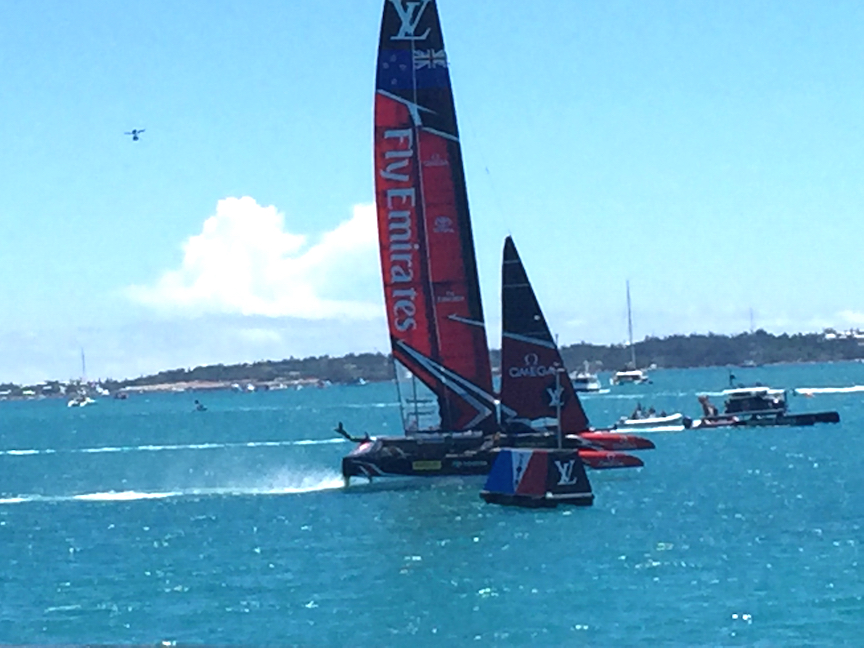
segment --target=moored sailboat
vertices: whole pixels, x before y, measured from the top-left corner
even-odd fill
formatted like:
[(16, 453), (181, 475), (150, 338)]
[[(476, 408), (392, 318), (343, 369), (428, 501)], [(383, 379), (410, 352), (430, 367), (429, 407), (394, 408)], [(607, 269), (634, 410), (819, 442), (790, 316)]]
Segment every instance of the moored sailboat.
[(67, 407), (83, 407), (97, 403), (88, 393), (88, 386), (85, 355), (82, 347), (80, 352), (81, 362), (81, 377), (78, 383), (78, 386), (72, 398), (67, 403)]
[(635, 347), (633, 340), (632, 314), (629, 283), (629, 279), (626, 283), (627, 312), (628, 324), (628, 333), (629, 347), (631, 358), (627, 368), (616, 372), (612, 377), (610, 382), (613, 386), (629, 384), (641, 384), (651, 382), (647, 373), (642, 370), (638, 369), (636, 362)]

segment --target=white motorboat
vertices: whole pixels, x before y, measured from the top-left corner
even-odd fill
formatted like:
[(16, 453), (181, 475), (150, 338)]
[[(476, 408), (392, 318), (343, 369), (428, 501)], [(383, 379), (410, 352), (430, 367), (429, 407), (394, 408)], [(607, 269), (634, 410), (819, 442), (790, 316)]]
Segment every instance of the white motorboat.
[(571, 372), (569, 376), (575, 392), (599, 392), (602, 387), (598, 376), (589, 370), (589, 364), (586, 360), (583, 370), (578, 372)]
[(649, 383), (650, 379), (644, 371), (637, 369), (631, 370), (624, 370), (616, 372), (611, 378), (610, 382), (613, 386), (625, 384), (642, 384)]
[(598, 378), (595, 374), (585, 374), (581, 372), (575, 372), (570, 375), (572, 386), (576, 392), (599, 392), (601, 389), (601, 384)]

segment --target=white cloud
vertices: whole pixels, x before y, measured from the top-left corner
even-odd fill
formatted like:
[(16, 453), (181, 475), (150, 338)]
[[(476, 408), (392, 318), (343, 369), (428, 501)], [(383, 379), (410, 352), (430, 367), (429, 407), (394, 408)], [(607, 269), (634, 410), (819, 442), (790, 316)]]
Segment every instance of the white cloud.
[(843, 321), (850, 325), (859, 325), (864, 324), (864, 313), (850, 310), (844, 310), (839, 313), (839, 315)]
[(256, 328), (249, 328), (238, 330), (237, 335), (245, 342), (256, 344), (278, 344), (283, 342), (283, 336), (277, 331), (271, 330), (261, 327)]
[(353, 216), (311, 242), (309, 236), (285, 230), (284, 215), (273, 206), (263, 207), (250, 197), (219, 200), (215, 213), (204, 222), (201, 233), (189, 238), (183, 245), (184, 257), (179, 269), (166, 271), (154, 285), (129, 287), (126, 294), (133, 300), (160, 310), (173, 312), (254, 315), (270, 317), (293, 317), (318, 320), (332, 318), (371, 319), (381, 315), (380, 280), (374, 205), (354, 206)]

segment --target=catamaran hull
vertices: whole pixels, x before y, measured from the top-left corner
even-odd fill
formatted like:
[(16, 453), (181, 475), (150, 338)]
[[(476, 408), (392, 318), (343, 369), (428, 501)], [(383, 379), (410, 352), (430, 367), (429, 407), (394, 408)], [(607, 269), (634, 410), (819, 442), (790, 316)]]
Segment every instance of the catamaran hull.
[[(558, 438), (552, 434), (533, 434), (488, 436), (484, 437), (455, 434), (424, 437), (384, 437), (372, 438), (362, 442), (342, 460), (342, 472), (346, 482), (352, 477), (364, 477), (368, 478), (404, 476), (421, 477), (487, 475), (491, 468), (498, 450), (502, 447), (543, 448), (556, 448)], [(565, 437), (565, 448), (576, 449), (585, 466), (599, 470), (607, 469), (641, 467), (645, 463), (636, 456), (601, 448), (585, 448), (577, 435)]]
[(584, 464), (589, 467), (595, 470), (613, 469), (620, 468), (635, 468), (644, 466), (644, 462), (638, 457), (620, 452), (606, 450), (584, 449), (580, 449), (578, 453)]
[(637, 435), (628, 434), (620, 432), (604, 431), (581, 432), (578, 436), (594, 445), (606, 450), (635, 450), (654, 449), (655, 445), (651, 440)]
[(363, 442), (342, 460), (342, 473), (347, 482), (352, 477), (364, 477), (369, 478), (403, 476), (421, 477), (463, 475), (486, 475), (489, 471), (494, 460), (489, 448), (483, 448), (482, 443), (475, 440), (467, 443), (457, 439), (445, 439), (438, 441), (427, 441), (406, 437), (378, 438)]

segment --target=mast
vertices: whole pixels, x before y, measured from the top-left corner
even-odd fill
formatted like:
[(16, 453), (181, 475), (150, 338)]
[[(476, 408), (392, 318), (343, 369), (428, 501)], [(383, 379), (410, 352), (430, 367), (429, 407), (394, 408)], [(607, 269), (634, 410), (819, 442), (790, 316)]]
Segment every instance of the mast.
[(82, 373), (82, 382), (86, 382), (86, 367), (85, 356), (83, 348), (83, 346), (80, 350), (81, 359)]
[[(556, 416), (557, 438), (558, 448), (563, 449), (562, 407), (561, 397), (557, 397), (556, 400)], [(561, 367), (557, 367), (555, 371), (556, 380), (555, 381), (556, 392), (555, 393), (560, 395), (562, 393), (561, 384), (561, 372), (565, 370)], [(557, 343), (557, 335), (556, 337), (556, 345)]]
[(631, 362), (633, 371), (637, 368), (636, 362), (635, 351), (633, 340), (633, 332), (631, 308), (631, 300), (630, 295), (629, 280), (626, 280), (626, 287), (627, 312), (628, 322), (628, 329), (629, 343), (631, 354)]

